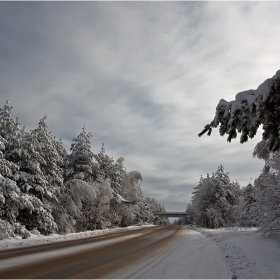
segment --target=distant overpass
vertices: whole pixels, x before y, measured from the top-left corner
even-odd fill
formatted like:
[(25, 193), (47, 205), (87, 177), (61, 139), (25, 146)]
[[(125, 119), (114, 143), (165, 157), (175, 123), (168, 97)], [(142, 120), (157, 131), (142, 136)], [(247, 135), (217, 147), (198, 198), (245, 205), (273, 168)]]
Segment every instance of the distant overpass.
[(190, 217), (190, 215), (188, 213), (184, 212), (157, 212), (153, 213), (155, 215), (153, 216), (164, 217)]

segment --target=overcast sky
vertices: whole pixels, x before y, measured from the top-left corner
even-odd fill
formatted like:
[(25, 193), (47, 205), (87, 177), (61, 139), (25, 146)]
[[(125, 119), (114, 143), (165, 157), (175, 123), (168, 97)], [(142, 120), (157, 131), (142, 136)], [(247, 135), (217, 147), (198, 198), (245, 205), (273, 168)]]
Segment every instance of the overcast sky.
[(107, 155), (116, 159), (124, 156), (127, 171), (139, 170), (145, 180), (141, 184), (144, 195), (156, 198), (169, 211), (184, 211), (200, 178), (217, 170), (218, 165), (223, 164), (232, 181), (239, 181), (242, 187), (259, 176), (264, 162), (252, 157), (253, 148), (261, 139), (261, 128), (255, 139), (241, 145), (238, 138), (230, 144), (214, 130), (212, 137), (196, 135), (214, 118), (216, 105), (220, 99), (233, 100), (238, 92), (250, 89), (256, 89), (259, 84), (276, 73), (280, 64), (280, 2), (0, 2), (0, 106), (3, 107), (7, 98), (13, 107), (13, 116), (18, 117), (27, 130), (36, 128), (40, 119), (46, 115), (49, 129), (57, 138), (61, 137), (68, 151), (72, 141), (81, 131), (85, 124), (87, 132), (92, 132), (92, 151), (97, 154), (104, 142)]

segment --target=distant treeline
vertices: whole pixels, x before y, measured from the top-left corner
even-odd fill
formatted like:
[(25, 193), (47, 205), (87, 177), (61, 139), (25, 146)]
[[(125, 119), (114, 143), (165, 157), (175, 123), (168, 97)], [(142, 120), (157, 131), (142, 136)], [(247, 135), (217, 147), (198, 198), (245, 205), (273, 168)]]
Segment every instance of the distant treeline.
[[(223, 165), (219, 166), (217, 171), (211, 175), (207, 174), (205, 177), (201, 176), (199, 184), (195, 187), (191, 202), (187, 208), (187, 212), (195, 218), (194, 222), (198, 225), (211, 228), (239, 226), (244, 227), (257, 227), (266, 235), (280, 237), (280, 152), (270, 152), (263, 140), (262, 142), (258, 143), (254, 151), (253, 155), (265, 160), (265, 164), (263, 170), (258, 178), (251, 184), (249, 183), (246, 187), (240, 188), (239, 182), (231, 182), (228, 173), (225, 173)], [(177, 223), (184, 223), (184, 220), (180, 219)]]
[(48, 129), (46, 117), (40, 120), (37, 128), (27, 133), (21, 125), (18, 119), (12, 117), (12, 108), (7, 101), (4, 107), (0, 109), (0, 239), (8, 238), (17, 235), (27, 238), (33, 233), (38, 234), (77, 232), (118, 226), (123, 227), (144, 223), (167, 224), (169, 220), (154, 217), (153, 212), (158, 211), (165, 211), (164, 207), (153, 198), (144, 198), (139, 182), (143, 180), (141, 173), (137, 171), (129, 172), (125, 170), (123, 157), (119, 158), (116, 162), (106, 154), (103, 144), (98, 154), (94, 154), (91, 150), (91, 134), (86, 132), (85, 126), (79, 135), (73, 140), (69, 154), (65, 149), (61, 139), (57, 140)]

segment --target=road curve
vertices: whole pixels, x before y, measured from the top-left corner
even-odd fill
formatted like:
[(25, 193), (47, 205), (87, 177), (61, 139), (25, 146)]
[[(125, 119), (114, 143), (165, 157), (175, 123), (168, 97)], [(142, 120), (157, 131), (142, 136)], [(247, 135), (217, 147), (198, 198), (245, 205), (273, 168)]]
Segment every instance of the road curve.
[(176, 236), (178, 227), (172, 226), (158, 226), (154, 227), (146, 227), (139, 229), (127, 231), (112, 233), (100, 236), (89, 237), (75, 240), (70, 240), (45, 244), (2, 250), (0, 252), (0, 278), (10, 279), (35, 278), (39, 279), (92, 278), (100, 278), (104, 277), (115, 270), (125, 266), (137, 259), (137, 256), (150, 252), (167, 242)]

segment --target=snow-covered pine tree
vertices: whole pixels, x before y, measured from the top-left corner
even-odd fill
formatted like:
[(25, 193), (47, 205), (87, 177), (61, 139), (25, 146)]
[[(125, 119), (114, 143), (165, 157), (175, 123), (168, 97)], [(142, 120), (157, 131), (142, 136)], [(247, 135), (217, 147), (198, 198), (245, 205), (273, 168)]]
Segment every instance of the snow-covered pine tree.
[(213, 173), (211, 177), (207, 174), (206, 178), (201, 177), (200, 181), (192, 198), (192, 204), (195, 211), (197, 223), (207, 227), (212, 227), (212, 228), (224, 226), (230, 226), (234, 224), (235, 218), (232, 214), (235, 205), (239, 204), (239, 197), (241, 196), (241, 192), (240, 187), (238, 183), (230, 182), (228, 174), (224, 172), (224, 168), (221, 164), (215, 173)]
[(121, 177), (124, 171), (125, 171), (124, 168), (123, 163), (124, 159), (123, 158), (119, 158), (116, 163), (114, 162), (113, 158), (111, 158), (106, 154), (104, 144), (103, 142), (100, 152), (96, 155), (94, 156), (97, 163), (97, 180), (109, 180), (110, 183), (112, 188), (113, 188), (114, 192), (119, 193), (120, 191), (120, 187)]
[(46, 121), (47, 116), (44, 116), (39, 122), (38, 128), (37, 128), (31, 132), (32, 142), (34, 146), (35, 150), (38, 154), (37, 160), (38, 160), (43, 176), (47, 179), (47, 191), (54, 193), (56, 188), (60, 188), (63, 183), (63, 177), (62, 170), (59, 166), (63, 164), (63, 159), (58, 152), (56, 144), (52, 135), (48, 130), (48, 127)]
[(2, 176), (4, 178), (12, 178), (14, 173), (19, 169), (19, 166), (16, 164), (4, 158), (5, 149), (6, 143), (7, 145), (7, 140), (0, 136), (0, 176)]
[(220, 100), (216, 108), (216, 113), (212, 122), (206, 125), (202, 132), (198, 134), (201, 136), (206, 133), (210, 136), (213, 128), (217, 128), (220, 124), (219, 132), (221, 136), (228, 134), (227, 141), (231, 142), (231, 140), (237, 137), (237, 133), (241, 133), (240, 142), (242, 143), (246, 142), (249, 138), (253, 138), (256, 134), (259, 126), (263, 123), (263, 140), (265, 140), (268, 150), (273, 152), (280, 149), (280, 139), (279, 135), (280, 127), (279, 121), (280, 113), (280, 70), (278, 70), (274, 76), (266, 80), (255, 90), (249, 90), (240, 92), (235, 96), (235, 100), (229, 102), (223, 99)]
[(252, 227), (258, 226), (259, 222), (260, 215), (259, 202), (259, 192), (257, 188), (250, 184), (248, 184), (243, 190), (241, 206), (240, 224), (243, 226), (247, 226)]
[(63, 191), (60, 196), (60, 206), (57, 210), (57, 219), (60, 232), (68, 232), (72, 230), (76, 231), (91, 230), (96, 227), (94, 223), (95, 218), (93, 213), (96, 201), (97, 191), (94, 185), (96, 177), (96, 168), (97, 164), (93, 162), (94, 155), (91, 150), (91, 134), (86, 132), (85, 125), (80, 134), (73, 141), (70, 148), (70, 154), (65, 156), (65, 165), (64, 174), (65, 182)]
[[(280, 152), (276, 152), (272, 153), (272, 152), (265, 156), (265, 162), (263, 170), (259, 177), (255, 181), (255, 188), (257, 188), (259, 193), (259, 201), (258, 205), (259, 207), (259, 211), (258, 224), (262, 231), (266, 235), (275, 236), (279, 237), (280, 235), (280, 177)], [(261, 149), (257, 149), (258, 152)]]
[(160, 212), (166, 212), (165, 207), (154, 198), (146, 197), (145, 200), (149, 209), (149, 217), (148, 222), (157, 225), (168, 225), (169, 223), (169, 222), (168, 218), (162, 217), (155, 217), (153, 213)]
[(20, 191), (15, 182), (10, 179), (13, 175), (13, 174), (19, 167), (15, 164), (3, 158), (3, 153), (5, 150), (5, 144), (7, 144), (7, 140), (0, 136), (0, 230), (2, 238), (7, 238), (13, 234), (14, 228), (16, 221), (18, 206), (18, 200)]
[(21, 153), (21, 146), (22, 138), (24, 134), (24, 129), (20, 130), (20, 124), (18, 118), (14, 119), (13, 117), (12, 119), (12, 106), (9, 105), (9, 101), (7, 99), (6, 103), (3, 108), (0, 108), (0, 136), (2, 136), (6, 141), (5, 145), (4, 158), (8, 160), (17, 164), (18, 157), (20, 157)]
[(59, 156), (61, 157), (62, 161), (58, 162), (58, 164), (60, 168), (64, 169), (66, 157), (67, 157), (68, 153), (64, 146), (62, 142), (62, 140), (60, 137), (59, 140), (56, 140), (56, 138), (54, 135), (53, 139), (53, 143)]
[(73, 139), (73, 143), (71, 144), (70, 151), (70, 155), (66, 157), (65, 170), (65, 180), (67, 181), (73, 179), (80, 179), (87, 182), (93, 182), (96, 177), (96, 165), (93, 161), (94, 155), (91, 150), (91, 143), (90, 138), (93, 136), (89, 133), (86, 133), (85, 125), (80, 133), (77, 138)]
[(46, 117), (45, 117), (39, 121), (38, 129), (37, 128), (31, 132), (23, 134), (21, 145), (21, 152), (18, 158), (18, 163), (20, 167), (19, 171), (15, 173), (14, 178), (23, 193), (24, 193), (25, 199), (30, 201), (34, 208), (30, 209), (25, 207), (21, 208), (17, 219), (20, 223), (25, 225), (28, 230), (37, 229), (44, 234), (54, 233), (57, 229), (52, 212), (57, 202), (57, 196), (60, 192), (63, 182), (62, 171), (59, 165), (61, 164), (62, 160), (54, 145), (52, 135), (48, 132), (48, 128), (46, 122)]
[(26, 158), (33, 157), (29, 150), (26, 150), (26, 147), (30, 147), (29, 143), (25, 146), (26, 140), (26, 134), (24, 128), (20, 130), (18, 119), (15, 120), (11, 115), (12, 113), (12, 107), (7, 100), (4, 108), (0, 108), (0, 132), (2, 139), (2, 144), (4, 139), (5, 147), (2, 149), (3, 153), (3, 158), (11, 163), (15, 164), (19, 167), (14, 169), (14, 172), (6, 173), (5, 176), (9, 176), (12, 179), (16, 181), (21, 190), (25, 191), (25, 187), (21, 188), (22, 186), (21, 181), (27, 182), (26, 181), (29, 175), (22, 170), (25, 168), (25, 162)]
[[(2, 158), (0, 160), (0, 218), (2, 222), (0, 224), (0, 231), (2, 231), (2, 237), (7, 238), (18, 234), (25, 238), (29, 238), (30, 234), (25, 227), (27, 224), (21, 222), (19, 218), (21, 211), (25, 211), (29, 213), (29, 219), (27, 221), (29, 224), (33, 219), (30, 214), (34, 211), (34, 207), (39, 206), (39, 208), (42, 204), (38, 199), (31, 195), (23, 193), (21, 188), (19, 188), (15, 180), (13, 179), (18, 172), (19, 166), (14, 163)], [(1, 149), (5, 148), (2, 142), (8, 142), (0, 136)], [(1, 157), (3, 156), (2, 150), (0, 153)], [(44, 220), (40, 218), (40, 222), (44, 222)], [(45, 209), (41, 209), (41, 214)], [(34, 228), (38, 226), (37, 223)]]
[(258, 221), (260, 216), (259, 205), (259, 193), (258, 189), (251, 184), (249, 183), (242, 191), (242, 198), (243, 198), (240, 205), (241, 211), (240, 215), (240, 219), (239, 221), (242, 226), (258, 226)]
[(23, 129), (19, 129), (19, 120), (11, 118), (12, 108), (7, 101), (3, 109), (0, 109), (0, 127), (2, 143), (1, 162), (1, 189), (4, 199), (1, 206), (2, 219), (6, 220), (6, 222), (10, 223), (15, 233), (20, 234), (25, 238), (30, 234), (26, 231), (25, 226), (30, 230), (36, 228), (40, 228), (40, 223), (42, 226), (42, 232), (53, 232), (55, 225), (49, 211), (45, 210), (41, 201), (28, 192), (31, 187), (28, 183), (34, 183), (35, 179), (33, 176), (26, 172), (26, 166), (35, 164), (31, 153), (30, 152), (30, 142), (27, 144), (25, 140), (26, 134)]
[(210, 207), (211, 205), (211, 201), (209, 197), (207, 189), (209, 189), (211, 185), (211, 179), (208, 173), (207, 174), (205, 178), (201, 175), (199, 183), (194, 189), (193, 195), (191, 200), (191, 204), (194, 212), (195, 214), (197, 224), (199, 224), (203, 226), (209, 226), (208, 216), (207, 215), (207, 211)]

